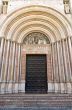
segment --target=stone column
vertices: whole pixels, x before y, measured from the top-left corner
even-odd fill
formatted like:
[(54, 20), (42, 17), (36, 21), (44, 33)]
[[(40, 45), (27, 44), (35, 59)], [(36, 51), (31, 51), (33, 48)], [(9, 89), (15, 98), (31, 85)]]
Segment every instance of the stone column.
[(21, 44), (18, 44), (19, 46), (18, 59), (19, 59), (18, 62), (18, 92), (22, 91), (21, 90)]
[(55, 84), (54, 86), (55, 82), (55, 78), (54, 80), (55, 74), (55, 52), (54, 47), (54, 43), (52, 43), (51, 46), (51, 52), (52, 56), (51, 54), (52, 64), (52, 73), (53, 81), (50, 85), (49, 88), (50, 86), (50, 92), (55, 92)]
[(1, 56), (3, 56), (2, 60), (1, 73), (1, 93), (4, 93), (5, 91), (5, 81), (4, 77), (5, 67), (6, 58), (7, 52), (6, 54), (7, 50), (7, 40), (5, 40), (4, 44), (3, 55)]
[(60, 42), (55, 42), (54, 47), (54, 56), (55, 68), (55, 74), (54, 78), (55, 86), (55, 92), (59, 92), (60, 94), (60, 75), (61, 77), (59, 70), (59, 60), (58, 55), (59, 51), (58, 48), (59, 50), (57, 43), (58, 43)]
[(69, 64), (70, 68), (69, 66), (70, 79), (70, 83), (67, 84), (68, 88), (68, 93), (72, 93), (72, 37), (68, 37), (67, 39), (68, 47), (69, 61), (70, 66)]
[(8, 93), (12, 93), (12, 82), (10, 81), (11, 79), (10, 80), (11, 74), (11, 70), (12, 60), (12, 56), (13, 44), (11, 40), (10, 42), (10, 46), (9, 59), (8, 67), (7, 74), (7, 83), (8, 81), (7, 89)]
[(7, 40), (5, 40), (4, 45), (3, 58), (2, 62), (1, 75), (1, 81), (5, 82), (4, 78), (5, 66), (6, 57), (7, 51)]
[(4, 44), (4, 38), (0, 38), (0, 94), (1, 92), (1, 83), (2, 85), (1, 81), (2, 79), (1, 78), (2, 74), (1, 73), (2, 64), (2, 60), (3, 56), (2, 58), (3, 54)]
[(0, 83), (1, 81), (1, 72), (2, 64), (2, 60), (3, 56), (2, 58), (3, 54), (4, 44), (5, 39), (4, 41), (4, 38), (1, 38), (0, 47)]
[[(69, 63), (68, 58), (68, 49), (67, 45), (68, 47), (66, 39), (63, 39), (62, 41), (63, 53), (64, 65), (65, 76), (65, 80), (64, 87), (65, 88), (64, 93), (67, 93), (67, 82), (68, 84), (70, 80), (68, 68), (69, 68), (69, 64), (67, 63)], [(62, 86), (62, 88), (63, 88), (63, 87)]]
[(72, 81), (71, 80), (71, 70), (70, 59), (69, 52), (68, 43), (68, 39), (66, 37), (66, 55), (67, 61), (68, 73), (68, 79), (69, 77), (68, 82)]
[(21, 44), (17, 43), (16, 44), (15, 54), (14, 63), (14, 69), (13, 82), (14, 82), (13, 85), (13, 92), (19, 93), (18, 92), (20, 91), (20, 87), (21, 75)]
[(67, 89), (67, 93), (71, 93), (71, 74), (72, 74), (70, 62), (70, 58), (69, 49), (68, 42), (68, 38), (66, 38), (66, 51), (67, 55), (66, 53), (67, 62), (68, 72), (68, 76)]
[[(68, 37), (68, 43), (69, 53), (70, 61), (71, 71), (72, 73), (72, 42), (70, 37)], [(71, 78), (71, 83), (72, 81), (72, 77)], [(72, 74), (70, 75), (72, 76)]]
[(14, 77), (14, 73), (13, 75), (14, 71), (14, 66), (15, 58), (14, 60), (15, 54), (15, 42), (13, 42), (13, 47), (12, 56), (12, 60), (11, 73), (11, 81), (13, 81)]
[(7, 71), (9, 59), (9, 55), (10, 45), (10, 41), (8, 39), (7, 44), (7, 48), (6, 55), (5, 68), (4, 77), (4, 81), (7, 81), (7, 74), (8, 72)]
[(7, 48), (6, 55), (5, 68), (4, 67), (5, 71), (4, 69), (4, 75), (5, 87), (5, 92), (8, 92), (7, 88), (8, 84), (7, 82), (8, 70), (9, 58), (10, 46), (10, 42), (11, 41), (7, 40)]
[(21, 74), (21, 92), (25, 92), (25, 83), (26, 71), (26, 55), (25, 51), (21, 50), (21, 71), (22, 69)]
[(8, 69), (7, 82), (11, 81), (10, 80), (11, 67), (12, 61), (12, 53), (13, 47), (12, 43), (13, 45), (12, 41), (10, 44), (10, 48), (9, 59)]
[(11, 64), (12, 62), (11, 67), (11, 74), (10, 79), (11, 83), (10, 83), (12, 87), (12, 92), (15, 92), (15, 87), (14, 89), (15, 81), (15, 72), (14, 74), (15, 68), (15, 60), (16, 48), (16, 42), (12, 42), (12, 50), (13, 48), (12, 53), (12, 60)]
[(16, 92), (17, 94), (18, 90), (18, 53), (19, 49), (18, 48), (18, 44), (16, 43), (15, 56), (14, 68), (14, 72), (13, 85), (13, 92), (15, 93)]

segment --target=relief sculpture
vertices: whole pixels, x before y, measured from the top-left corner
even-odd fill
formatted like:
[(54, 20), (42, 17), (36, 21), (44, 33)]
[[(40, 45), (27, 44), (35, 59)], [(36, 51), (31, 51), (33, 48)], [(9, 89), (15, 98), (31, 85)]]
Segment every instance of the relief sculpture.
[(50, 42), (48, 38), (45, 34), (38, 32), (33, 32), (29, 34), (24, 38), (23, 43), (26, 44), (49, 44)]

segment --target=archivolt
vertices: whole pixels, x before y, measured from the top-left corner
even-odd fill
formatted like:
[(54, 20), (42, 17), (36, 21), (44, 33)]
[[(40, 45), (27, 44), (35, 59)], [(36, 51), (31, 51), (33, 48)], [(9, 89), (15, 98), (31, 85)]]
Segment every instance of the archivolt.
[(65, 16), (53, 9), (48, 7), (40, 6), (29, 6), (19, 9), (12, 13), (8, 15), (4, 22), (2, 27), (1, 32), (4, 36), (5, 38), (10, 39), (11, 39), (18, 42), (22, 42), (22, 41), (26, 35), (32, 32), (32, 31), (34, 32), (35, 31), (39, 31), (46, 34), (49, 38), (50, 40), (51, 38), (51, 42), (53, 42), (62, 39), (60, 38), (64, 38), (68, 36), (71, 36), (72, 32), (72, 27), (70, 23)]

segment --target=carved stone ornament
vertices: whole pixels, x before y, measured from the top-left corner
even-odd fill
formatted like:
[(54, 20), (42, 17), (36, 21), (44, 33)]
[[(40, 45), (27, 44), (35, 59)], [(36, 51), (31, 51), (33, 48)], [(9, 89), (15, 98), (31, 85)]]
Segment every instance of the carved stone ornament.
[(33, 32), (29, 34), (24, 38), (23, 43), (24, 44), (49, 44), (50, 42), (48, 38), (45, 34), (38, 32)]

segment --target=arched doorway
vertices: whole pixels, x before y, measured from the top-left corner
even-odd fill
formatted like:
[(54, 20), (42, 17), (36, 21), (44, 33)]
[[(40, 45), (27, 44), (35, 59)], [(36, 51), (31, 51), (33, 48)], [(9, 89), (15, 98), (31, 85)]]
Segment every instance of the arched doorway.
[[(25, 85), (25, 93), (47, 93), (48, 89), (48, 85), (46, 84), (48, 84), (47, 77), (47, 55), (42, 53), (37, 54), (36, 51), (34, 54), (30, 53), (31, 54), (26, 54), (26, 70)], [(50, 42), (47, 36), (44, 34), (40, 32), (33, 32), (29, 34), (24, 38), (23, 43), (24, 45), (28, 45), (32, 46), (37, 45), (35, 46), (41, 45), (45, 45), (50, 44)]]
[[(66, 57), (69, 57), (68, 47), (70, 51), (70, 57), (71, 55), (71, 42), (70, 38), (66, 39), (66, 41), (60, 39), (66, 38), (72, 35), (72, 27), (68, 19), (62, 14), (56, 10), (48, 7), (40, 6), (29, 6), (19, 9), (12, 13), (7, 16), (2, 25), (3, 25), (0, 32), (1, 36), (5, 37), (1, 39), (1, 47), (0, 51), (1, 51), (0, 57), (1, 61), (0, 60), (1, 66), (0, 72), (1, 74), (1, 79), (0, 77), (1, 85), (1, 92), (5, 93), (6, 92), (11, 92), (12, 94), (12, 91), (17, 93), (18, 92), (25, 92), (25, 82), (26, 70), (25, 72), (26, 66), (26, 55), (31, 54), (31, 55), (35, 54), (46, 55), (47, 57), (47, 70), (48, 88), (48, 92), (57, 92), (59, 91), (64, 92), (64, 89), (67, 87), (63, 88), (63, 86), (65, 86), (66, 81), (63, 79), (65, 75), (65, 73), (63, 74), (61, 73), (61, 69), (66, 71), (67, 74), (69, 74), (67, 67), (71, 70), (71, 69), (70, 65), (69, 67), (67, 66), (67, 62), (70, 62), (69, 58)], [(34, 33), (32, 32), (41, 32), (45, 34), (49, 39), (51, 43), (52, 44), (48, 44), (49, 41), (46, 40), (41, 37), (32, 37), (33, 38), (29, 41), (27, 40), (26, 36), (29, 36), (29, 33), (33, 33), (34, 36)], [(66, 63), (65, 68), (61, 65), (64, 63)], [(28, 42), (24, 42), (24, 46), (23, 44), (23, 40), (27, 41)], [(64, 56), (65, 55), (64, 59), (62, 56)], [(67, 83), (71, 85), (69, 82)], [(30, 38), (28, 37), (28, 39), (31, 39)], [(51, 58), (52, 56), (52, 60)], [(61, 60), (60, 58), (61, 56)], [(60, 75), (60, 79), (59, 77)]]

